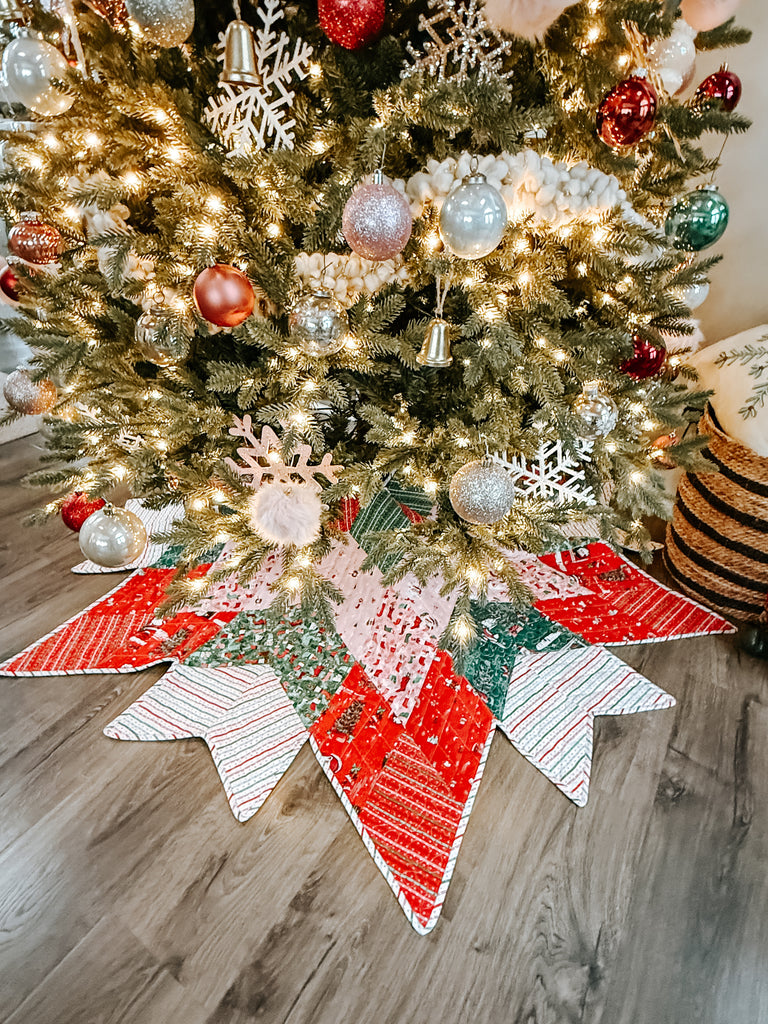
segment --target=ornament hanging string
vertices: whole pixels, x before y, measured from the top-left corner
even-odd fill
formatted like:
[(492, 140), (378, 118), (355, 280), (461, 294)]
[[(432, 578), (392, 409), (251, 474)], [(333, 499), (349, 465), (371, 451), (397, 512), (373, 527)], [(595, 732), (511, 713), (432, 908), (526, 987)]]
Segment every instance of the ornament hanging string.
[(450, 279), (444, 283), (441, 275), (436, 276), (436, 313), (438, 318), (443, 319), (444, 304), (451, 286)]

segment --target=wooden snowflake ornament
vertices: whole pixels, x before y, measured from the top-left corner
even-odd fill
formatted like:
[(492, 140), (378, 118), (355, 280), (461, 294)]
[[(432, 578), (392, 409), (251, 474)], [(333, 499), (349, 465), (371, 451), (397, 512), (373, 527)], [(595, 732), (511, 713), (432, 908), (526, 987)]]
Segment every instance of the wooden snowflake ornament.
[(336, 483), (343, 467), (332, 465), (332, 456), (327, 452), (317, 466), (308, 464), (313, 451), (308, 444), (297, 444), (286, 460), (283, 456), (281, 441), (271, 427), (263, 425), (260, 438), (254, 434), (251, 417), (246, 415), (242, 421), (236, 418), (230, 434), (244, 438), (248, 443), (237, 450), (245, 465), (241, 465), (228, 458), (225, 462), (237, 475), (246, 480), (256, 493), (248, 501), (249, 520), (256, 533), (269, 543), (284, 546), (304, 547), (319, 537), (323, 508), (320, 495), (324, 485), (317, 478), (322, 477), (330, 484)]

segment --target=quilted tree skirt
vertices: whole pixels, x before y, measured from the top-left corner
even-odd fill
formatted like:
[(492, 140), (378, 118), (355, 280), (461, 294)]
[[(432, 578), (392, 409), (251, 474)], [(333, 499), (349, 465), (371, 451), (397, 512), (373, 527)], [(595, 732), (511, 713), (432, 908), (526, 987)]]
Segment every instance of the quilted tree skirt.
[[(207, 745), (235, 817), (243, 822), (256, 813), (307, 741), (414, 929), (427, 934), (437, 923), (496, 728), (570, 800), (581, 807), (588, 801), (595, 717), (670, 708), (675, 700), (603, 647), (734, 631), (724, 619), (661, 585), (604, 544), (541, 557), (517, 553), (509, 555), (536, 601), (524, 612), (512, 606), (501, 582), (493, 580), (489, 603), (473, 608), (483, 631), (460, 676), (438, 642), (452, 615), (455, 599), (441, 594), (439, 579), (422, 588), (410, 575), (393, 587), (382, 583), (387, 564), (363, 573), (367, 534), (397, 527), (425, 512), (416, 495), (384, 492), (366, 508), (349, 516), (347, 542), (336, 546), (320, 569), (343, 593), (334, 631), (293, 614), (276, 623), (265, 618), (281, 557), (274, 553), (247, 587), (232, 579), (212, 585), (201, 603), (164, 620), (156, 616), (173, 569), (173, 552), (154, 544), (137, 569), (106, 596), (0, 666), (3, 676), (132, 673), (168, 661), (168, 672), (105, 728), (106, 735), (119, 740), (156, 741), (198, 737)], [(161, 515), (137, 508), (152, 529), (165, 529), (176, 511)], [(77, 572), (100, 571), (84, 562)]]

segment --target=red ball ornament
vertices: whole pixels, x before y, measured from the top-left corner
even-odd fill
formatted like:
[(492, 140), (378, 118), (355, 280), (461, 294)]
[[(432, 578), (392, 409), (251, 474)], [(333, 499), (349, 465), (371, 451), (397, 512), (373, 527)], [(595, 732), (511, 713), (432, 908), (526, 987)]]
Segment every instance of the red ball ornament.
[(331, 41), (349, 50), (358, 50), (375, 41), (383, 29), (386, 13), (385, 0), (318, 0), (318, 14), (321, 27)]
[(621, 371), (636, 379), (647, 379), (659, 373), (663, 367), (666, 360), (667, 352), (663, 347), (655, 345), (648, 340), (637, 335), (633, 336), (633, 355), (619, 366)]
[(712, 103), (719, 103), (723, 110), (727, 112), (733, 111), (740, 101), (742, 90), (741, 80), (736, 74), (728, 70), (727, 65), (723, 65), (718, 71), (708, 76), (698, 87), (695, 94), (695, 100), (701, 105)]
[(88, 517), (95, 512), (104, 507), (106, 503), (104, 499), (100, 498), (91, 501), (84, 492), (75, 491), (63, 501), (60, 511), (61, 517), (65, 525), (74, 532), (78, 532)]
[(21, 213), (21, 219), (11, 230), (8, 236), (8, 248), (13, 254), (31, 264), (42, 265), (55, 262), (60, 254), (63, 244), (62, 236), (56, 228), (45, 223), (35, 211)]
[(647, 79), (638, 75), (634, 75), (615, 86), (606, 96), (601, 103), (597, 114), (597, 130), (600, 137), (608, 146), (615, 147), (633, 145), (645, 136), (654, 124), (658, 100), (656, 91)]
[(13, 303), (19, 302), (19, 280), (10, 266), (6, 265), (0, 272), (0, 294)]
[(202, 317), (216, 326), (232, 328), (241, 324), (253, 313), (255, 302), (255, 296), (253, 288), (247, 276), (239, 269), (230, 265), (216, 264), (200, 272), (195, 282), (193, 292), (195, 304)]

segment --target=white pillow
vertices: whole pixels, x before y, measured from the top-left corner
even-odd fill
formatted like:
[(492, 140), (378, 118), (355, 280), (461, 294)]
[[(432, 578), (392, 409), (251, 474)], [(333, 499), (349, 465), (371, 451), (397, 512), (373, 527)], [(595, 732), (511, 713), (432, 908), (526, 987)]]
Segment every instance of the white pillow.
[(715, 365), (720, 354), (744, 349), (747, 344), (757, 345), (763, 337), (768, 336), (768, 325), (764, 324), (741, 333), (705, 348), (687, 357), (687, 361), (696, 368), (700, 376), (700, 388), (715, 391), (711, 402), (720, 425), (732, 437), (750, 448), (759, 455), (768, 457), (768, 403), (757, 409), (756, 415), (745, 419), (739, 411), (747, 404), (756, 384), (767, 377), (755, 378), (749, 375), (750, 365), (743, 365), (738, 361), (722, 366)]

